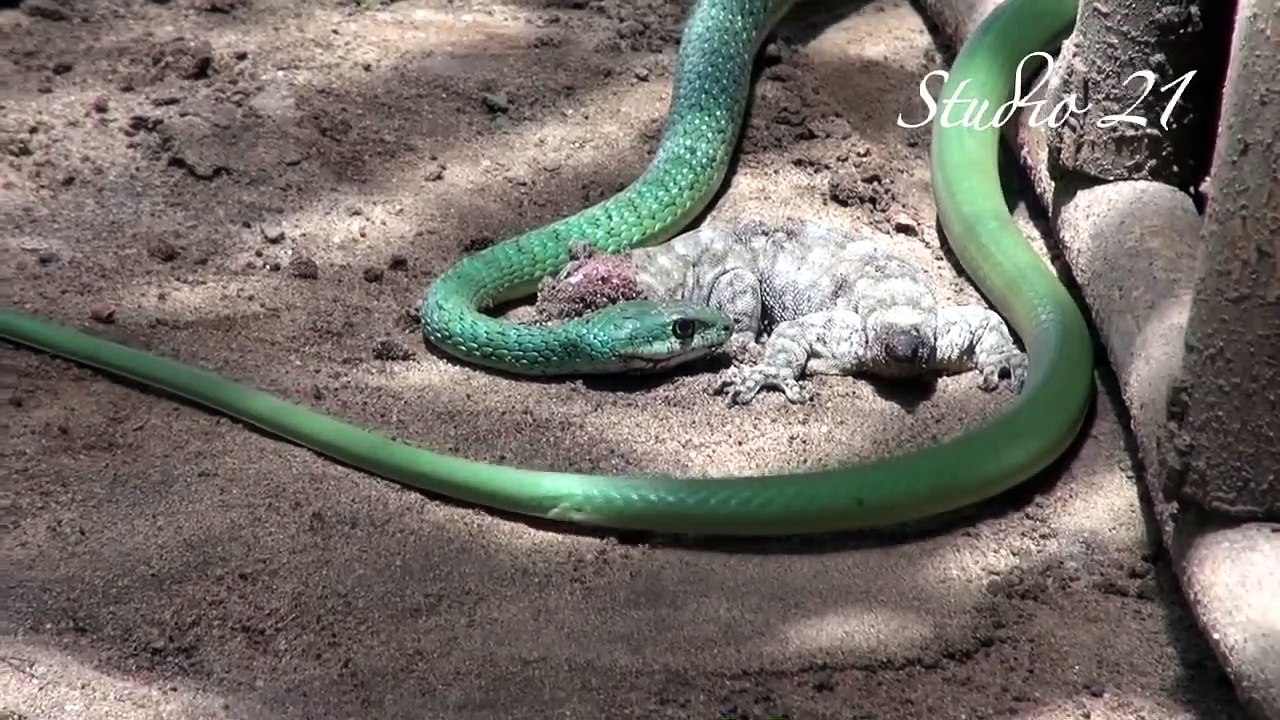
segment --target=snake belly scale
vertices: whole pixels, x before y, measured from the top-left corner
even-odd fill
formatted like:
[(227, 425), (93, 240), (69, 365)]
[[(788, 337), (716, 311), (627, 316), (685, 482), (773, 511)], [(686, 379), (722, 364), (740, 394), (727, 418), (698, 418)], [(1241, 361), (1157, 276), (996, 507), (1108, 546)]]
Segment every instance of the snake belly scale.
[[(766, 536), (841, 531), (915, 520), (985, 500), (1031, 478), (1058, 457), (1077, 435), (1093, 395), (1092, 342), (1079, 307), (1015, 225), (1006, 207), (997, 170), (999, 128), (946, 127), (934, 121), (930, 169), (940, 221), (954, 252), (971, 278), (1021, 338), (1029, 357), (1025, 390), (1001, 415), (935, 446), (867, 463), (808, 472), (713, 478), (602, 476), (524, 469), (478, 462), (414, 447), (199, 368), (103, 339), (14, 308), (0, 310), (0, 337), (163, 390), (373, 474), (431, 492), (514, 513), (601, 527), (700, 535)], [(668, 126), (653, 163), (633, 185), (593, 207), (465, 258), (433, 283), (421, 308), (425, 337), (449, 353), (472, 363), (528, 375), (616, 372), (646, 361), (658, 364), (673, 351), (618, 348), (676, 316), (699, 321), (690, 341), (715, 345), (722, 331), (715, 316), (695, 307), (614, 307), (556, 327), (523, 327), (482, 314), (486, 306), (531, 292), (537, 281), (568, 263), (571, 244), (582, 240), (609, 252), (668, 240), (703, 210), (723, 181), (744, 112), (752, 57), (791, 0), (698, 0), (686, 23)], [(1045, 49), (1070, 30), (1076, 16), (1076, 0), (1008, 0), (990, 14), (959, 51), (942, 92), (995, 107), (1011, 98), (1016, 66), (1027, 54)]]

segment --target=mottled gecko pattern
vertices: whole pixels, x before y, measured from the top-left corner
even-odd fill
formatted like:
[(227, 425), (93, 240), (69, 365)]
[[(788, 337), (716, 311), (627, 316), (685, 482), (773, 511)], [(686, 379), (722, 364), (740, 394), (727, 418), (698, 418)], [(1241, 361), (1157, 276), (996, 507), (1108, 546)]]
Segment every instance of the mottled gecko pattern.
[[(1026, 376), (1026, 356), (1014, 343), (1006, 323), (995, 311), (980, 305), (939, 307), (929, 278), (920, 268), (889, 250), (889, 238), (869, 231), (852, 237), (820, 223), (772, 223), (750, 220), (732, 225), (705, 225), (661, 245), (634, 250), (619, 256), (586, 255), (568, 266), (541, 291), (564, 306), (566, 299), (596, 293), (595, 286), (606, 280), (613, 287), (635, 282), (643, 298), (702, 301), (730, 315), (736, 332), (724, 349), (737, 362), (725, 372), (716, 388), (734, 403), (749, 404), (763, 388), (780, 389), (791, 403), (805, 402), (810, 395), (799, 379), (805, 375), (873, 375), (890, 378), (924, 377), (978, 370), (980, 389), (993, 392), (1004, 381), (1020, 392)], [(585, 313), (591, 297), (574, 309)]]

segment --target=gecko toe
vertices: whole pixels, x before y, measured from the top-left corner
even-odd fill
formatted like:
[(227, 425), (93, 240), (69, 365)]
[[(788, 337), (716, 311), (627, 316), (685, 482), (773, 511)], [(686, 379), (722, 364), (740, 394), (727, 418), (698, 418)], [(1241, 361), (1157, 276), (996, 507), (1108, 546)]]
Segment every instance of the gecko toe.
[(792, 380), (781, 384), (780, 388), (783, 392), (787, 400), (793, 404), (805, 404), (811, 400), (811, 395), (798, 381)]
[(995, 392), (1002, 384), (1008, 386), (1016, 393), (1020, 393), (1025, 382), (1027, 371), (1027, 357), (1025, 353), (1018, 352), (1005, 355), (993, 359), (983, 364), (979, 369), (979, 388), (986, 392)]
[(763, 389), (770, 388), (780, 390), (790, 402), (798, 404), (809, 401), (809, 395), (802, 384), (787, 370), (765, 365), (745, 366), (739, 365), (731, 368), (723, 374), (715, 389), (716, 393), (728, 392), (731, 405), (749, 405)]

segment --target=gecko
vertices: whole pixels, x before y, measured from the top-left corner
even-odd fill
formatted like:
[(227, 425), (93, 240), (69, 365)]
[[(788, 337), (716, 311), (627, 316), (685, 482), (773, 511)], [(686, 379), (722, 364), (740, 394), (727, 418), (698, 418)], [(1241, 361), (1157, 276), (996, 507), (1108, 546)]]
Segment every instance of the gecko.
[(723, 373), (712, 392), (727, 395), (731, 404), (750, 404), (763, 389), (779, 389), (791, 403), (806, 403), (812, 395), (801, 379), (813, 375), (868, 375), (894, 379), (932, 377), (976, 371), (978, 388), (989, 393), (1004, 385), (1020, 393), (1027, 374), (1027, 354), (1017, 346), (1004, 318), (985, 305), (940, 305), (931, 279), (919, 266), (891, 250), (888, 236), (866, 228), (850, 233), (819, 221), (767, 221), (749, 217), (739, 222), (707, 224), (660, 244), (617, 254), (601, 253), (581, 244), (567, 267), (543, 281), (538, 292), (538, 314), (549, 320), (577, 315), (626, 299), (681, 300), (703, 303), (727, 315), (734, 325), (731, 337), (719, 351), (734, 363)]

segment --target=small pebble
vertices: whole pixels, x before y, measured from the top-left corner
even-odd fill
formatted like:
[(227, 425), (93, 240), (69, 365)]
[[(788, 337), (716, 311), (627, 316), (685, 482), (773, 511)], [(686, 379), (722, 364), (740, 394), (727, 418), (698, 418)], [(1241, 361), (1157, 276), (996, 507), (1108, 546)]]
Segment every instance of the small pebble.
[(270, 244), (277, 244), (283, 241), (285, 237), (285, 231), (279, 224), (273, 223), (264, 223), (260, 225), (260, 232), (264, 240)]
[(161, 262), (170, 262), (178, 258), (180, 254), (179, 248), (169, 241), (162, 238), (157, 238), (148, 247), (148, 255)]
[(482, 99), (485, 106), (491, 113), (500, 114), (506, 114), (510, 109), (510, 101), (506, 93), (496, 93), (484, 95)]
[(894, 217), (893, 222), (893, 228), (895, 232), (905, 235), (914, 237), (918, 235), (918, 227), (915, 221), (910, 217), (904, 214), (899, 214)]
[(421, 324), (421, 307), (420, 303), (415, 303), (404, 308), (401, 315), (401, 324), (405, 327), (410, 329), (419, 327)]
[(400, 361), (409, 360), (414, 357), (413, 353), (406, 345), (396, 338), (383, 338), (376, 342), (372, 350), (373, 357), (378, 360)]
[(315, 261), (305, 256), (296, 256), (289, 262), (289, 272), (295, 277), (302, 279), (317, 279), (319, 276), (319, 266)]
[(64, 21), (70, 18), (70, 13), (60, 4), (51, 0), (24, 0), (21, 4), (21, 10), (29, 16), (54, 21)]
[(90, 316), (92, 320), (104, 324), (112, 324), (115, 320), (115, 310), (114, 306), (108, 303), (96, 303), (90, 307)]
[(44, 249), (39, 252), (38, 256), (38, 262), (42, 265), (50, 265), (59, 262), (61, 258), (55, 250), (49, 249)]
[(382, 268), (374, 266), (364, 268), (362, 276), (365, 281), (371, 283), (376, 283), (381, 282), (384, 276), (384, 272)]

